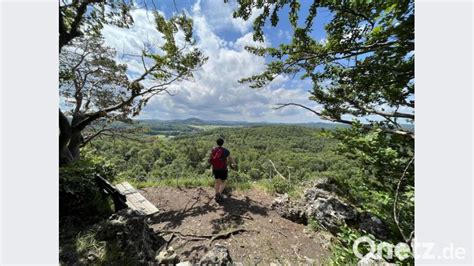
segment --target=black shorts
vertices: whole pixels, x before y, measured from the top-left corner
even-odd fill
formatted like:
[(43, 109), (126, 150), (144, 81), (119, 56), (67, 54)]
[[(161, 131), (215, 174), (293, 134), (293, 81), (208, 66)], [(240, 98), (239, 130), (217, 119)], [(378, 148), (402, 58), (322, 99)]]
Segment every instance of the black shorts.
[(226, 169), (213, 169), (213, 174), (216, 180), (217, 179), (226, 180), (228, 176), (228, 170)]

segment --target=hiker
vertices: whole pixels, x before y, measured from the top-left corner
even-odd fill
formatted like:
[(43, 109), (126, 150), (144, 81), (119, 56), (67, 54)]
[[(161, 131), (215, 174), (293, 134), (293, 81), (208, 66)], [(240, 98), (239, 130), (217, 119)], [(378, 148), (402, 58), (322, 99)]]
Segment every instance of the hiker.
[(228, 176), (228, 172), (227, 165), (230, 161), (231, 168), (235, 168), (235, 163), (234, 159), (230, 155), (230, 151), (221, 146), (225, 143), (223, 138), (217, 138), (216, 142), (218, 146), (213, 148), (210, 155), (209, 162), (212, 166), (212, 170), (215, 180), (215, 198), (216, 202), (220, 202), (222, 199), (222, 193), (224, 190), (226, 180)]

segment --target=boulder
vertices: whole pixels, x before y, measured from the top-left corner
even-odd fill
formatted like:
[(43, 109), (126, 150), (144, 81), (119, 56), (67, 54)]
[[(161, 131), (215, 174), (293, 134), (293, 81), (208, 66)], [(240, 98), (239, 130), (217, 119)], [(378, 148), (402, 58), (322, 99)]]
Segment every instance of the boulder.
[(180, 262), (175, 265), (177, 266), (194, 266), (192, 265), (194, 264), (189, 261), (182, 261), (184, 262)]
[(118, 257), (128, 258), (132, 257), (144, 263), (154, 261), (155, 252), (165, 241), (154, 234), (153, 229), (149, 228), (145, 216), (128, 208), (113, 214), (106, 220), (94, 225), (93, 230), (96, 234), (97, 241), (106, 241), (108, 245), (115, 246), (119, 249)]
[(219, 244), (215, 244), (215, 246), (204, 255), (201, 259), (199, 263), (201, 265), (227, 265), (232, 264), (232, 260), (229, 253), (227, 248), (224, 246)]
[(157, 264), (160, 265), (173, 265), (177, 263), (178, 262), (178, 258), (172, 247), (169, 247), (169, 248), (160, 252), (159, 253), (155, 258)]
[(322, 178), (315, 181), (312, 187), (321, 189), (329, 192), (338, 194), (342, 194), (342, 191), (338, 188), (336, 184), (332, 183), (328, 178)]
[(318, 223), (329, 231), (333, 233), (337, 233), (339, 231), (339, 227), (343, 225), (344, 223), (349, 224), (354, 224), (357, 220), (357, 212), (355, 208), (343, 202), (337, 198), (332, 196), (327, 198), (318, 198), (311, 202), (307, 202), (305, 207), (306, 215), (309, 219), (314, 219), (318, 221)]
[(364, 231), (373, 235), (379, 239), (383, 240), (387, 240), (388, 238), (389, 231), (388, 227), (382, 220), (370, 213), (366, 212), (365, 212), (359, 215), (359, 229)]
[(294, 202), (289, 199), (287, 194), (280, 195), (279, 197), (275, 198), (271, 206), (279, 215), (296, 223), (307, 224), (309, 219), (314, 219), (324, 228), (333, 233), (338, 233), (340, 227), (344, 224), (355, 226), (383, 240), (387, 238), (388, 234), (388, 227), (378, 217), (366, 212), (360, 214), (355, 207), (347, 203), (334, 193), (339, 190), (335, 185), (331, 183), (326, 179), (322, 179), (315, 182), (312, 187), (304, 191), (304, 196), (298, 201)]
[(278, 196), (280, 197), (275, 198), (270, 207), (282, 217), (294, 222), (302, 224), (306, 224), (307, 223), (307, 219), (305, 215), (304, 210), (299, 206), (289, 201), (288, 195), (285, 192), (285, 194)]
[(288, 194), (281, 195), (274, 200), (271, 206), (279, 215), (294, 222), (298, 223), (307, 224), (309, 219), (315, 219), (325, 228), (331, 232), (337, 233), (340, 226), (344, 223), (354, 223), (357, 219), (357, 212), (355, 208), (345, 203), (332, 193), (316, 187), (313, 187), (305, 190), (304, 195), (298, 202), (291, 202), (288, 198)]
[(312, 188), (306, 189), (304, 192), (304, 196), (302, 200), (303, 205), (304, 204), (311, 203), (311, 202), (320, 198), (326, 199), (332, 197), (333, 194), (332, 193), (319, 188), (313, 187)]

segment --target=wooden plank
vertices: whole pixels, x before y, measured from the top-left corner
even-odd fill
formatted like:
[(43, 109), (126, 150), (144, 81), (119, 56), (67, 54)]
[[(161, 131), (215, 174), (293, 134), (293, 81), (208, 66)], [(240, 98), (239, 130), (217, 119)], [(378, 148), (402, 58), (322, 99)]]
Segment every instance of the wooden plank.
[(147, 200), (137, 191), (129, 184), (126, 184), (122, 183), (121, 185), (125, 188), (123, 191), (127, 198), (127, 200), (131, 206), (130, 207), (143, 213), (148, 214), (154, 213), (158, 211), (158, 209)]
[(124, 195), (126, 194), (122, 193), (127, 189), (121, 184), (117, 184), (116, 186), (115, 184), (115, 188)]
[(130, 200), (131, 204), (133, 204), (135, 208), (143, 212), (147, 211), (146, 210), (145, 206), (141, 205), (147, 200), (142, 196), (128, 183), (123, 182), (122, 185), (125, 189), (124, 194), (129, 197), (128, 198), (126, 198)]
[(159, 211), (158, 209), (145, 198), (132, 186), (127, 182), (123, 182), (115, 186), (117, 190), (119, 190), (122, 194), (126, 196), (127, 200), (127, 204), (130, 208), (138, 211), (142, 213), (147, 215), (152, 214)]
[(129, 183), (125, 182), (122, 184), (129, 190), (127, 191), (132, 191), (137, 192), (130, 195), (133, 196), (134, 196), (137, 203), (140, 207), (141, 208), (143, 208), (147, 210), (147, 212), (155, 212), (159, 210), (145, 198), (134, 188), (129, 184)]
[(130, 208), (137, 210), (143, 213), (145, 208), (142, 207), (136, 196), (137, 191), (130, 185), (126, 185), (124, 181), (123, 183), (117, 185), (117, 189), (119, 189), (123, 195), (124, 194), (127, 198), (127, 204), (128, 204)]
[[(135, 205), (135, 207), (144, 213), (149, 214), (154, 213), (158, 211), (158, 209), (142, 196), (139, 192), (135, 190), (135, 192), (131, 194), (130, 195), (131, 202)], [(133, 191), (134, 189), (129, 184), (125, 184), (123, 185), (129, 189), (129, 191)]]

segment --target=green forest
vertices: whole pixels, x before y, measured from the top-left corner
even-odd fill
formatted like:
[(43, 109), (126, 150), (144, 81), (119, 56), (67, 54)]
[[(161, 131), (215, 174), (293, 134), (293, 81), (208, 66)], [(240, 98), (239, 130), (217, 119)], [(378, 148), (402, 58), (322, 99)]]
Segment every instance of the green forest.
[[(311, 200), (303, 222), (288, 224), (292, 229), (302, 224), (316, 236), (331, 235), (330, 242), (317, 262), (332, 265), (354, 265), (361, 259), (354, 256), (353, 243), (362, 235), (379, 242), (402, 243), (408, 247), (406, 259), (385, 257), (378, 260), (399, 264), (413, 264), (412, 243), (414, 236), (414, 141), (415, 100), (414, 63), (414, 1), (221, 1), (224, 6), (232, 9), (231, 19), (251, 23), (251, 40), (260, 45), (245, 45), (245, 53), (265, 60), (258, 74), (236, 78), (248, 91), (255, 90), (262, 92), (281, 77), (310, 84), (306, 97), (312, 105), (299, 103), (296, 98), (267, 107), (274, 111), (298, 108), (327, 123), (301, 123), (297, 124), (217, 121), (205, 117), (166, 121), (159, 117), (147, 120), (138, 118), (157, 97), (170, 97), (171, 101), (181, 86), (195, 82), (195, 76), (216, 54), (205, 53), (195, 36), (201, 17), (191, 15), (188, 9), (181, 11), (175, 1), (165, 4), (173, 10), (166, 13), (149, 1), (84, 0), (80, 1), (59, 1), (59, 166), (60, 256), (61, 264), (113, 265), (125, 261), (130, 265), (160, 263), (177, 235), (183, 239), (191, 236), (182, 232), (155, 229), (173, 218), (156, 215), (138, 238), (141, 244), (123, 244), (136, 238), (115, 208), (111, 197), (105, 195), (95, 179), (98, 175), (113, 185), (126, 181), (160, 204), (153, 189), (173, 189), (177, 193), (212, 191), (214, 180), (208, 159), (218, 137), (223, 138), (237, 164), (229, 173), (228, 189), (235, 206), (248, 206), (248, 212), (237, 215), (237, 224), (253, 226), (256, 219), (265, 219), (267, 228), (272, 223), (287, 223), (285, 216), (269, 219), (270, 206), (250, 197), (256, 193), (276, 200), (287, 196), (289, 202), (301, 204)], [(140, 54), (128, 55), (109, 46), (102, 32), (109, 28), (133, 33), (134, 19), (132, 15), (137, 9), (146, 12), (151, 26), (160, 36), (160, 43), (148, 43), (145, 36), (140, 41)], [(235, 227), (235, 218), (223, 232), (196, 236), (211, 242), (228, 238), (235, 232), (243, 233), (246, 229)], [(284, 26), (290, 29), (287, 42), (268, 44), (266, 35)], [(367, 232), (360, 223), (361, 217), (369, 217), (369, 224), (384, 227), (382, 236)], [(296, 244), (287, 244), (294, 261), (316, 262), (298, 254), (296, 246), (309, 244), (300, 239)], [(190, 208), (198, 213), (203, 207), (185, 206), (172, 217), (182, 217)], [(315, 27), (323, 23), (324, 40), (316, 39)], [(159, 249), (145, 241), (160, 236), (162, 241)], [(312, 203), (326, 206), (328, 213), (311, 209)], [(252, 213), (251, 202), (264, 206), (260, 213)], [(212, 207), (208, 201), (205, 205), (216, 213), (230, 206)], [(104, 225), (113, 227), (112, 234), (99, 232)], [(132, 218), (140, 219), (140, 231), (151, 217)], [(198, 249), (194, 247), (179, 254), (185, 257)], [(327, 220), (327, 215), (337, 219), (336, 226)], [(272, 241), (265, 240), (269, 250), (273, 252)], [(322, 181), (328, 190), (316, 186)], [(311, 190), (323, 198), (314, 199)], [(169, 240), (163, 240), (166, 234), (172, 234)], [(171, 264), (178, 262), (174, 257)]]
[[(294, 198), (301, 197), (305, 188), (314, 180), (326, 178), (338, 186), (340, 195), (362, 210), (370, 211), (388, 223), (391, 229), (390, 236), (393, 242), (404, 241), (392, 217), (395, 195), (400, 174), (409, 163), (413, 155), (412, 145), (403, 146), (403, 142), (393, 145), (393, 139), (389, 142), (379, 129), (369, 133), (356, 129), (327, 130), (288, 125), (268, 125), (232, 128), (218, 128), (171, 138), (158, 135), (143, 134), (135, 139), (105, 137), (93, 142), (84, 149), (82, 159), (61, 169), (62, 182), (60, 193), (68, 194), (69, 190), (74, 190), (74, 196), (87, 199), (91, 202), (99, 196), (91, 177), (95, 174), (99, 174), (114, 182), (128, 181), (138, 188), (158, 186), (168, 186), (184, 188), (197, 187), (212, 187), (214, 182), (208, 161), (211, 148), (215, 146), (215, 138), (224, 137), (226, 141), (226, 146), (237, 161), (237, 168), (230, 171), (229, 184), (231, 189), (245, 190), (256, 187), (266, 193), (277, 194), (287, 193)], [(414, 216), (414, 180), (410, 178), (403, 183), (404, 188), (398, 199), (401, 226), (405, 232), (413, 232)], [(335, 255), (343, 258), (351, 254), (351, 236), (363, 234), (348, 228), (343, 233), (347, 233), (346, 245), (340, 244), (333, 248)], [(83, 212), (89, 213), (92, 207), (86, 202)], [(82, 186), (82, 194), (77, 193), (78, 184)], [(347, 135), (351, 136), (351, 143), (345, 142)], [(71, 211), (71, 206), (64, 206), (65, 212)], [(286, 179), (279, 177), (276, 171), (280, 172)], [(76, 213), (79, 206), (75, 205), (73, 209)]]

